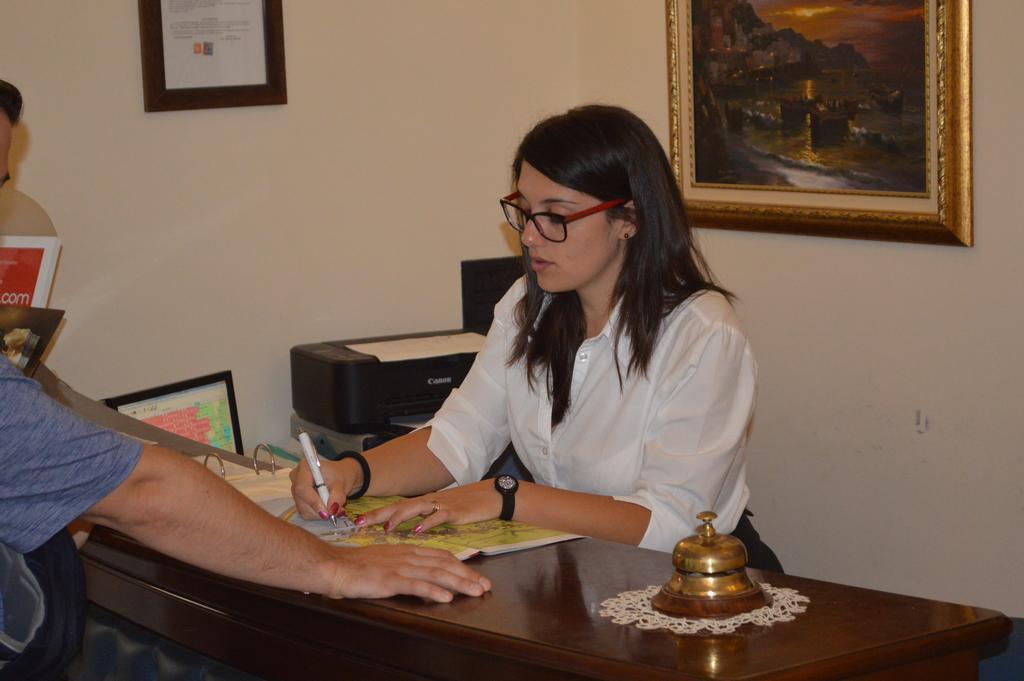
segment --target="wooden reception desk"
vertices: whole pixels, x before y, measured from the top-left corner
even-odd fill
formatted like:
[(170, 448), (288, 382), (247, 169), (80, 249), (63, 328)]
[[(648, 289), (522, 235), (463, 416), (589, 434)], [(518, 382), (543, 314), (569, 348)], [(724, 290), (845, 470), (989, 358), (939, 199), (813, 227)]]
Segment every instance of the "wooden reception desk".
[[(489, 681), (718, 679), (769, 680), (852, 679), (859, 681), (921, 681), (978, 679), (978, 647), (1009, 635), (1012, 623), (999, 612), (753, 570), (753, 578), (797, 590), (811, 599), (807, 609), (795, 621), (767, 627), (747, 626), (728, 636), (683, 636), (614, 624), (599, 614), (601, 601), (623, 592), (663, 583), (672, 568), (667, 554), (593, 539), (583, 539), (500, 556), (473, 559), (470, 564), (493, 581), (493, 591), (481, 598), (458, 598), (451, 604), (428, 604), (412, 598), (338, 601), (231, 580), (175, 561), (114, 532), (98, 528), (83, 550), (90, 601), (177, 643), (269, 680), (356, 678), (363, 679), (485, 679)], [(94, 421), (200, 456), (210, 450), (124, 417), (78, 394), (41, 367), (37, 377), (50, 394)]]

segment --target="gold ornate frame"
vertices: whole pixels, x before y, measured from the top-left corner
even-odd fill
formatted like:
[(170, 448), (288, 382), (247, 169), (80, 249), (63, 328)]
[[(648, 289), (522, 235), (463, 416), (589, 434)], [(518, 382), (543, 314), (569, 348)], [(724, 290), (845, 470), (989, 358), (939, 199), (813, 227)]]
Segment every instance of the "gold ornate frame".
[[(728, 229), (909, 242), (973, 246), (971, 114), (971, 0), (925, 0), (929, 15), (927, 44), (930, 59), (927, 80), (931, 104), (928, 161), (931, 187), (936, 189), (923, 198), (870, 195), (846, 196), (809, 191), (748, 190), (696, 185), (692, 177), (689, 143), (692, 133), (689, 31), (691, 0), (666, 0), (669, 79), (671, 163), (687, 200), (688, 214), (694, 226)], [(686, 16), (680, 17), (680, 4)]]

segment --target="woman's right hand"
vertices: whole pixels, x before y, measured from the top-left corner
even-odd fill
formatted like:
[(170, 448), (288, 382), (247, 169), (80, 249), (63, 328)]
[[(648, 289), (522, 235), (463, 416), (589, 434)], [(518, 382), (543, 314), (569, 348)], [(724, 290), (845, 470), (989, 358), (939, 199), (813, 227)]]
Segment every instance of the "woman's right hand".
[(357, 478), (361, 477), (361, 471), (357, 463), (351, 459), (345, 459), (341, 461), (321, 461), (321, 472), (329, 493), (328, 501), (325, 507), (314, 485), (312, 474), (306, 461), (302, 460), (290, 473), (292, 495), (298, 512), (305, 519), (311, 520), (317, 518), (325, 519), (332, 515), (343, 515), (348, 491), (356, 488)]

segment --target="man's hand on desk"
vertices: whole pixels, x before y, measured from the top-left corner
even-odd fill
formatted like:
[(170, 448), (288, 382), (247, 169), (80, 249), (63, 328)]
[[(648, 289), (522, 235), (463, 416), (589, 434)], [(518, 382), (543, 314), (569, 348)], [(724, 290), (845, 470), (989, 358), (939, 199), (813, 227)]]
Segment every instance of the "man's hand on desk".
[(464, 565), (447, 551), (409, 546), (382, 545), (359, 548), (336, 548), (335, 573), (331, 580), (335, 588), (326, 594), (333, 598), (378, 598), (407, 594), (439, 602), (451, 602), (454, 592), (479, 597), (491, 588), (490, 581)]
[(491, 587), (489, 581), (458, 561), (449, 552), (406, 546), (377, 546), (362, 548), (341, 548), (327, 543), (302, 529), (273, 517), (212, 472), (170, 450), (146, 445), (133, 471), (122, 483), (83, 514), (85, 520), (109, 526), (169, 556), (227, 576), (278, 587), (323, 594), (330, 597), (386, 597), (404, 593), (442, 602), (451, 601), (455, 592), (478, 597)]

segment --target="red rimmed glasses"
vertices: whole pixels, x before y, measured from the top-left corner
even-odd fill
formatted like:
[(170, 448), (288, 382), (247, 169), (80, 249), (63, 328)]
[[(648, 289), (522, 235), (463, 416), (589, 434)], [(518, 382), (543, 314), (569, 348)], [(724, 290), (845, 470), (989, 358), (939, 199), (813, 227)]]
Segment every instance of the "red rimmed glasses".
[(551, 242), (564, 242), (567, 237), (567, 224), (572, 222), (626, 203), (628, 199), (614, 199), (575, 213), (563, 215), (547, 211), (532, 213), (512, 202), (521, 196), (520, 192), (515, 192), (499, 200), (505, 216), (510, 226), (518, 232), (522, 233), (525, 229), (528, 222), (532, 221), (540, 235)]

